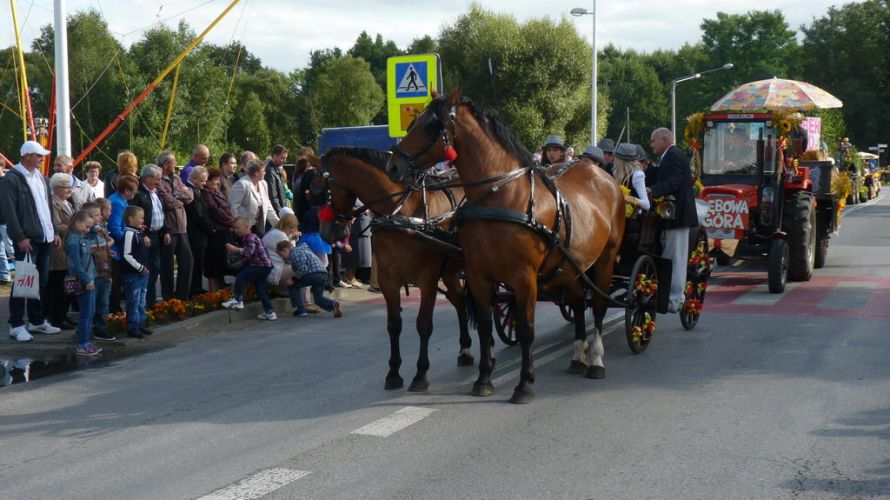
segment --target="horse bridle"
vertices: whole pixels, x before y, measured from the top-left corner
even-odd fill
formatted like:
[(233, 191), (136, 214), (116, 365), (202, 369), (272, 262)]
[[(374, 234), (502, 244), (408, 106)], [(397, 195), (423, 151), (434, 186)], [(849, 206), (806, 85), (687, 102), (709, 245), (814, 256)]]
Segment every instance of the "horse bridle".
[[(431, 105), (427, 111), (432, 111), (439, 129), (435, 134), (429, 134), (433, 136), (430, 143), (420, 151), (412, 155), (408, 153), (397, 144), (390, 148), (391, 153), (395, 156), (401, 157), (407, 162), (412, 170), (417, 171), (421, 170), (418, 166), (417, 161), (429, 152), (437, 142), (438, 136), (440, 133), (443, 143), (443, 149), (454, 143), (453, 120), (456, 114), (456, 110), (453, 106), (449, 112), (447, 124), (435, 109)], [(417, 125), (414, 123), (408, 129), (408, 133)], [(448, 128), (451, 128), (451, 138), (449, 138)]]

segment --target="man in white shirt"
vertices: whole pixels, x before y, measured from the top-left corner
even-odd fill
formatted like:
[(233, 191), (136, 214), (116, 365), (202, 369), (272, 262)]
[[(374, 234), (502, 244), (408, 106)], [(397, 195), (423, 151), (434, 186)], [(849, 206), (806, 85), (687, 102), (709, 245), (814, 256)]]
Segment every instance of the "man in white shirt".
[[(48, 277), (49, 252), (51, 245), (59, 247), (61, 242), (53, 227), (50, 204), (51, 197), (48, 185), (39, 168), (43, 161), (43, 157), (51, 153), (35, 141), (26, 141), (21, 148), (21, 161), (4, 176), (0, 188), (0, 203), (9, 235), (13, 242), (16, 261), (24, 260), (27, 254), (37, 266), (41, 296), (43, 298)], [(10, 297), (9, 310), (10, 337), (22, 342), (32, 340), (31, 332), (54, 334), (61, 331), (47, 322), (43, 313), (41, 300), (27, 300), (14, 297), (15, 284), (13, 284), (13, 291)], [(28, 320), (27, 328), (24, 321), (26, 305)]]

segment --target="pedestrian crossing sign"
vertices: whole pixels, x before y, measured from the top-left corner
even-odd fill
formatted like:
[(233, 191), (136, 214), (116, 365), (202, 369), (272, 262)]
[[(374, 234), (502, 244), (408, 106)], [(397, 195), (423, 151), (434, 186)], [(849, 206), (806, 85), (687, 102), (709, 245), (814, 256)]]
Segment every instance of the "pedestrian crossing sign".
[(387, 106), (390, 137), (404, 137), (407, 133), (407, 129), (411, 122), (426, 106), (432, 98), (432, 91), (441, 93), (441, 64), (438, 54), (423, 54), (393, 57), (389, 58), (387, 62)]

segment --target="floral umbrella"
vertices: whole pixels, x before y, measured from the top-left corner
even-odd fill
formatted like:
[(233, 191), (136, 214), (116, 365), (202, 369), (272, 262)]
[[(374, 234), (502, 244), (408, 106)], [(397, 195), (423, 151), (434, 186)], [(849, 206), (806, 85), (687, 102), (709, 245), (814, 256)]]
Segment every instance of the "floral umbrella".
[(817, 108), (839, 108), (843, 106), (842, 101), (825, 91), (811, 84), (799, 81), (774, 78), (746, 83), (731, 91), (712, 105), (711, 111), (746, 111), (750, 112), (764, 110), (807, 110)]

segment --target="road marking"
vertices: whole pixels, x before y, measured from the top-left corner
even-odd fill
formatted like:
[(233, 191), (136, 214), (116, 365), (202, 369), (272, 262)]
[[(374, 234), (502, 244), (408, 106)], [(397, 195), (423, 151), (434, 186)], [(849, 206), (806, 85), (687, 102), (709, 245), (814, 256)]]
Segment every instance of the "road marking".
[(876, 282), (862, 282), (840, 281), (830, 293), (822, 299), (818, 306), (824, 308), (831, 309), (852, 310), (859, 311), (863, 310), (868, 303), (877, 286)]
[(851, 206), (847, 205), (844, 210), (842, 214), (845, 215), (852, 213), (861, 209), (875, 204), (883, 199), (883, 194), (879, 194), (877, 197), (864, 203), (859, 204)]
[(283, 468), (271, 468), (252, 475), (230, 486), (223, 488), (198, 499), (199, 500), (250, 500), (259, 498), (310, 474), (309, 471), (296, 470)]
[[(776, 304), (779, 300), (783, 299), (785, 295), (778, 293), (769, 293), (769, 288), (768, 284), (760, 284), (755, 286), (730, 303), (736, 305), (772, 306)], [(793, 282), (791, 283), (786, 283), (785, 293), (790, 293), (800, 283)]]
[(384, 417), (351, 432), (351, 434), (355, 434), (382, 437), (387, 437), (405, 428), (418, 422), (431, 414), (437, 410), (426, 408), (409, 406), (401, 409), (388, 416)]

